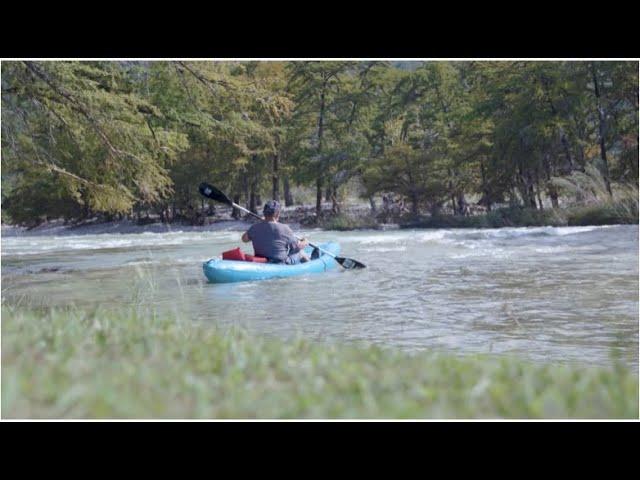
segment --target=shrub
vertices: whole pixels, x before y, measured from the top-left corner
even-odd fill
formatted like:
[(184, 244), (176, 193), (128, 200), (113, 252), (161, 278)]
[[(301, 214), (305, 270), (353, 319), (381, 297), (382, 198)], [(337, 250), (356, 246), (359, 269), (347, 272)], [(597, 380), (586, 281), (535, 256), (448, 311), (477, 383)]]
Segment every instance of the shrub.
[(336, 230), (341, 231), (359, 229), (374, 229), (379, 227), (378, 222), (371, 216), (358, 217), (348, 216), (344, 214), (338, 214), (321, 220), (319, 226), (324, 229), (329, 230)]

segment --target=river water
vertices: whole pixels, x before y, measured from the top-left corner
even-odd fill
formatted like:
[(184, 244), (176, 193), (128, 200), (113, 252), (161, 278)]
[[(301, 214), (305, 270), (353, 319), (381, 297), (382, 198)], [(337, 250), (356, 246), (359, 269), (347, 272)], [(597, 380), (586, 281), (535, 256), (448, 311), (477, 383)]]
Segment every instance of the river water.
[(338, 232), (309, 230), (301, 233), (316, 242), (333, 240), (341, 243), (343, 255), (363, 261), (369, 268), (359, 271), (343, 271), (286, 279), (223, 285), (208, 284), (202, 272), (202, 262), (240, 244), (240, 232), (232, 230), (129, 234), (2, 236), (2, 301), (52, 306), (67, 305), (119, 307), (131, 304), (153, 307), (208, 324), (241, 325), (256, 333), (288, 338), (299, 336), (319, 341), (362, 342), (413, 351), (429, 349), (463, 354), (484, 353), (517, 355), (534, 361), (610, 365), (614, 355), (637, 372), (638, 366), (638, 225), (631, 226), (372, 231)]

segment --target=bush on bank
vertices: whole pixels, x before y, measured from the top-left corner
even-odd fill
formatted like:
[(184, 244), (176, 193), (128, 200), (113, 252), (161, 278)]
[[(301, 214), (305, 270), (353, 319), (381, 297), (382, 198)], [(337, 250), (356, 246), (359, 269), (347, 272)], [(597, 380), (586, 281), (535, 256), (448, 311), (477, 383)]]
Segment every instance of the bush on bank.
[(638, 213), (637, 204), (633, 205), (628, 202), (613, 202), (586, 206), (573, 207), (566, 209), (557, 209), (537, 210), (517, 207), (497, 209), (482, 215), (464, 217), (462, 216), (444, 215), (406, 219), (400, 223), (400, 228), (492, 228), (546, 226), (577, 226), (623, 224), (638, 224)]

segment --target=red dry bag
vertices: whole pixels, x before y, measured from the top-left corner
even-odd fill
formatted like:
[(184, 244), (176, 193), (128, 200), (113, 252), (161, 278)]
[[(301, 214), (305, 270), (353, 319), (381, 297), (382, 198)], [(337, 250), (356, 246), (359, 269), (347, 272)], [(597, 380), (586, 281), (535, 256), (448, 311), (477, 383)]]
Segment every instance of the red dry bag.
[(231, 260), (244, 261), (246, 260), (245, 255), (241, 250), (239, 246), (237, 248), (222, 253), (222, 258), (225, 260)]

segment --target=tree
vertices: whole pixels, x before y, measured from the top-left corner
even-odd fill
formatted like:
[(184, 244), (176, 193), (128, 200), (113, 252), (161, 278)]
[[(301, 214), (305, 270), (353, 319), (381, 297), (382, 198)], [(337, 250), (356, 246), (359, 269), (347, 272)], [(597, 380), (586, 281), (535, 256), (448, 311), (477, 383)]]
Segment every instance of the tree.
[(322, 214), (322, 191), (325, 181), (327, 168), (330, 163), (339, 153), (336, 143), (339, 127), (339, 116), (343, 106), (339, 100), (339, 95), (344, 82), (344, 77), (349, 69), (353, 67), (353, 62), (305, 62), (289, 63), (289, 79), (290, 89), (294, 94), (296, 105), (294, 112), (294, 121), (303, 124), (310, 124), (315, 119), (315, 129), (311, 132), (298, 130), (298, 135), (302, 134), (305, 139), (301, 144), (301, 150), (303, 154), (298, 156), (301, 161), (301, 167), (306, 170), (315, 178), (316, 188), (316, 215), (319, 219)]
[[(160, 128), (152, 131), (149, 126), (149, 119), (162, 115), (157, 108), (133, 92), (132, 81), (127, 75), (126, 66), (111, 62), (24, 62), (3, 62), (3, 127), (2, 132), (3, 154), (3, 169), (16, 178), (12, 196), (25, 199), (31, 195), (35, 178), (54, 185), (33, 194), (40, 198), (40, 215), (60, 215), (59, 209), (48, 211), (55, 205), (67, 205), (71, 216), (79, 215), (73, 205), (81, 207), (83, 218), (97, 212), (110, 214), (130, 212), (135, 202), (153, 202), (170, 194), (172, 186), (166, 168), (187, 145), (186, 138), (178, 132)], [(9, 197), (7, 206), (12, 216), (25, 218), (18, 202)], [(42, 197), (48, 193), (60, 201), (48, 202)]]

